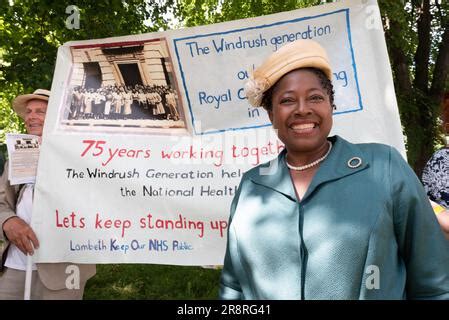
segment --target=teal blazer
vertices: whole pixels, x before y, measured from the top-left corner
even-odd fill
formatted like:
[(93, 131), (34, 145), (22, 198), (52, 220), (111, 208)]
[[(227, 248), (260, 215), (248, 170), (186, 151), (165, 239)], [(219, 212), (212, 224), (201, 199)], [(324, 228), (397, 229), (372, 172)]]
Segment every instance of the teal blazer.
[(331, 153), (321, 164), (304, 197), (298, 201), (290, 175), (285, 163), (285, 149), (275, 160), (252, 169), (243, 175), (240, 185), (231, 206), (226, 255), (220, 282), (220, 299), (449, 299), (449, 243), (444, 237), (422, 185), (408, 164), (394, 148), (379, 144), (351, 144), (339, 136), (328, 138), (334, 143)]

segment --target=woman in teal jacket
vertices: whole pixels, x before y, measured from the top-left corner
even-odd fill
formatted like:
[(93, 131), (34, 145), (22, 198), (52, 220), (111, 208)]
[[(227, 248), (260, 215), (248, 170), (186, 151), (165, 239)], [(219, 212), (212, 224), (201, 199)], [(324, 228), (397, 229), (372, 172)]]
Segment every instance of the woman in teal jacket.
[(326, 53), (317, 43), (309, 40), (298, 40), (283, 47), (269, 57), (253, 74), (245, 89), (248, 99), (253, 106), (262, 106), (267, 110), (274, 128), (286, 148), (277, 159), (249, 171), (244, 175), (232, 204), (226, 254), (220, 285), (220, 298), (225, 299), (449, 299), (449, 242), (445, 240), (423, 188), (415, 174), (397, 151), (391, 147), (379, 144), (352, 144), (338, 136), (328, 137), (332, 124), (333, 94), (331, 71)]

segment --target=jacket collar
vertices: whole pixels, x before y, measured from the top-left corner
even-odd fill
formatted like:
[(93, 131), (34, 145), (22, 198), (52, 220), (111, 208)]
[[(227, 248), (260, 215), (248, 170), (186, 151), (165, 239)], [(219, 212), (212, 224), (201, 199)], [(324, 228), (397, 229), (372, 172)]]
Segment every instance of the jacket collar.
[[(368, 158), (365, 154), (357, 145), (353, 144), (338, 136), (328, 138), (333, 144), (331, 152), (325, 160), (321, 163), (319, 168), (309, 186), (307, 191), (301, 201), (303, 201), (312, 194), (317, 187), (324, 183), (331, 181), (336, 180), (363, 170), (369, 166)], [(278, 157), (267, 164), (258, 168), (255, 173), (249, 178), (255, 183), (271, 189), (284, 195), (293, 201), (297, 201), (297, 197), (290, 174), (289, 170), (285, 162), (286, 150), (284, 149)]]

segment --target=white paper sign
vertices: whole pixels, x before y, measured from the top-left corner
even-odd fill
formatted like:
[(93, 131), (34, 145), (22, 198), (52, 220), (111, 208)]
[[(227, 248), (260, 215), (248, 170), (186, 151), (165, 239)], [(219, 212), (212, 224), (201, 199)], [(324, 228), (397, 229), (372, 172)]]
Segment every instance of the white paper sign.
[(8, 177), (11, 185), (14, 185), (30, 183), (34, 183), (36, 178), (36, 174), (39, 157), (40, 145), (38, 136), (26, 134), (6, 134), (6, 142), (8, 151), (9, 165)]

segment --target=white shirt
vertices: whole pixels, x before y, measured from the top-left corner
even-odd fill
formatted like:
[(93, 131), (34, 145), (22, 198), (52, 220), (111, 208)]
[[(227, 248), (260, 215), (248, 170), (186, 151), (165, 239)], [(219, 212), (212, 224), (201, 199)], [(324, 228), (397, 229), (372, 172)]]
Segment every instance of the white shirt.
[[(16, 208), (16, 215), (29, 224), (31, 223), (32, 210), (33, 196), (34, 184), (28, 184), (24, 186), (25, 190), (24, 189), (22, 197)], [(27, 260), (27, 256), (21, 251), (12, 243), (8, 249), (7, 258), (5, 262), (5, 266), (13, 269), (26, 271)], [(37, 270), (36, 266), (33, 262), (32, 270)]]

